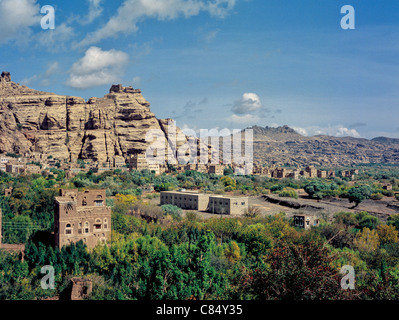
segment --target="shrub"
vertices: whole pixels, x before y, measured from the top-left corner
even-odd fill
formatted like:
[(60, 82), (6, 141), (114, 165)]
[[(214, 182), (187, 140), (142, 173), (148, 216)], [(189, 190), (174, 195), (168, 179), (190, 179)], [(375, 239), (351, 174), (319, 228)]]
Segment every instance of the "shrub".
[(312, 198), (316, 199), (320, 199), (324, 198), (327, 194), (330, 195), (330, 191), (336, 190), (338, 188), (337, 184), (333, 183), (329, 183), (329, 184), (319, 180), (314, 180), (304, 186), (304, 191)]
[(388, 197), (392, 197), (394, 196), (394, 192), (391, 190), (384, 190), (384, 189), (381, 191), (383, 195)]
[(251, 206), (249, 208), (244, 211), (244, 216), (250, 218), (254, 218), (259, 216), (261, 212), (261, 211), (259, 207)]
[(270, 190), (272, 192), (281, 191), (285, 188), (281, 185), (275, 185), (271, 187)]
[(181, 220), (182, 211), (181, 208), (178, 207), (174, 205), (168, 204), (164, 205), (162, 205), (161, 208), (162, 209), (164, 214), (166, 215), (170, 215), (175, 220)]
[(379, 224), (380, 224), (380, 220), (376, 217), (371, 215), (366, 212), (363, 211), (355, 215), (358, 222), (358, 227), (361, 229), (367, 228), (371, 230), (376, 229)]
[(375, 193), (371, 194), (370, 199), (375, 200), (381, 200), (383, 198), (383, 194), (378, 192), (379, 193)]
[(394, 226), (390, 225), (383, 224), (378, 226), (376, 230), (379, 238), (380, 243), (383, 244), (397, 243), (398, 241), (398, 232)]
[(5, 156), (15, 158), (19, 158), (20, 156), (14, 153), (9, 152), (5, 154), (7, 155)]
[(287, 187), (283, 189), (279, 194), (280, 197), (288, 197), (298, 199), (298, 195), (296, 191), (292, 188)]

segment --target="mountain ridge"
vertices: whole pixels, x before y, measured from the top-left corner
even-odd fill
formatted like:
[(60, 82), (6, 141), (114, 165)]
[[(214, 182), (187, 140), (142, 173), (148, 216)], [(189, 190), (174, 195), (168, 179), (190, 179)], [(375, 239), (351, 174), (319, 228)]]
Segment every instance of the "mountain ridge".
[(298, 166), (311, 165), (331, 167), (354, 165), (364, 163), (374, 163), (399, 164), (399, 139), (383, 137), (378, 137), (371, 139), (351, 137), (350, 136), (338, 137), (324, 135), (304, 136), (288, 126), (284, 125), (279, 127), (268, 127), (252, 126), (245, 129), (253, 129), (254, 143), (253, 149), (254, 153), (253, 159), (255, 163), (264, 164)]

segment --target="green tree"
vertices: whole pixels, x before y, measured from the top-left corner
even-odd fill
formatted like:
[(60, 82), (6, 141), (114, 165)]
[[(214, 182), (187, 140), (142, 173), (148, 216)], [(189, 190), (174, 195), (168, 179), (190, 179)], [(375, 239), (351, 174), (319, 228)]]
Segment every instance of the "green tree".
[(334, 183), (327, 183), (317, 179), (313, 180), (304, 186), (304, 191), (312, 198), (317, 199), (321, 199), (332, 191), (336, 190), (339, 187)]
[(355, 203), (354, 207), (356, 207), (364, 200), (369, 199), (372, 193), (373, 193), (373, 189), (370, 186), (366, 185), (360, 185), (362, 186), (357, 186), (350, 188), (347, 194), (350, 202), (351, 203)]

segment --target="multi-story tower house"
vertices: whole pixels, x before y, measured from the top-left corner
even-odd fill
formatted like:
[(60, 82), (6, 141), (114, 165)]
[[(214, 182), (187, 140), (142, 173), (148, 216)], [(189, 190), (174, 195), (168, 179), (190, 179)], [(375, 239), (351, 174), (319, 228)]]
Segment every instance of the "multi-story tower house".
[(82, 240), (86, 244), (88, 248), (94, 248), (97, 244), (110, 242), (111, 238), (111, 209), (105, 205), (106, 194), (106, 190), (88, 190), (80, 192), (76, 189), (66, 190), (68, 189), (60, 189), (60, 196), (55, 198), (54, 234), (55, 236), (55, 246), (59, 248)]

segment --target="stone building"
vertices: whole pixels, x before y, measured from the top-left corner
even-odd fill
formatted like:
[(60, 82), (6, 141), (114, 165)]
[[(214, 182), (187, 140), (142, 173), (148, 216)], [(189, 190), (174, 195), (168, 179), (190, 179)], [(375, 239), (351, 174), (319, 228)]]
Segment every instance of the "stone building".
[(75, 277), (71, 278), (71, 289), (70, 300), (83, 300), (89, 296), (92, 292), (92, 280), (87, 278), (84, 278)]
[(295, 169), (291, 171), (287, 176), (287, 177), (297, 180), (299, 179), (300, 171), (297, 169)]
[(327, 171), (321, 170), (317, 170), (317, 177), (320, 178), (327, 178)]
[(141, 171), (147, 169), (148, 169), (148, 163), (146, 158), (145, 153), (133, 153), (135, 154), (131, 154), (129, 160), (129, 166), (130, 170), (134, 170)]
[(105, 205), (106, 193), (106, 189), (96, 190), (87, 190), (80, 193), (77, 189), (65, 190), (60, 190), (60, 196), (55, 198), (54, 234), (55, 238), (55, 246), (59, 248), (82, 240), (86, 244), (88, 248), (93, 248), (99, 243), (108, 243), (111, 239), (111, 209)]
[(156, 175), (160, 175), (161, 173), (161, 168), (160, 164), (156, 163), (149, 163), (147, 169), (152, 172), (152, 170), (155, 174)]
[(191, 163), (189, 163), (185, 165), (184, 168), (185, 171), (191, 171), (196, 170), (197, 166), (198, 165)]
[(6, 164), (6, 171), (7, 173), (20, 174), (24, 172), (24, 165), (22, 164)]
[(160, 197), (160, 205), (171, 204), (176, 206), (182, 209), (202, 211), (207, 211), (211, 213), (233, 215), (243, 214), (246, 208), (248, 210), (248, 197), (233, 197), (214, 195), (193, 192), (171, 191), (162, 191)]
[(272, 172), (272, 177), (278, 179), (285, 178), (286, 170), (287, 169), (281, 168), (275, 168)]
[(246, 209), (248, 209), (248, 197), (230, 197), (213, 195), (209, 197), (208, 212), (216, 214), (239, 215), (243, 214)]
[(160, 198), (160, 204), (162, 205), (167, 204), (171, 204), (176, 206), (182, 209), (186, 209), (202, 211), (206, 211), (208, 207), (209, 199), (209, 194), (205, 194), (192, 192), (187, 192), (165, 191), (161, 191)]
[[(4, 191), (4, 196), (8, 197), (12, 195), (13, 187), (8, 187), (10, 188), (6, 188)], [(0, 223), (1, 225), (1, 221)]]
[(310, 229), (312, 226), (317, 227), (319, 224), (319, 219), (313, 216), (309, 215), (301, 214), (296, 214), (298, 215), (294, 215), (294, 226), (297, 227), (306, 229)]
[(224, 173), (224, 165), (216, 164), (212, 164), (208, 165), (208, 173), (210, 174), (212, 173), (218, 175), (223, 175)]
[(313, 178), (317, 177), (317, 169), (313, 166), (309, 166), (305, 168), (305, 171), (309, 174), (309, 178)]

